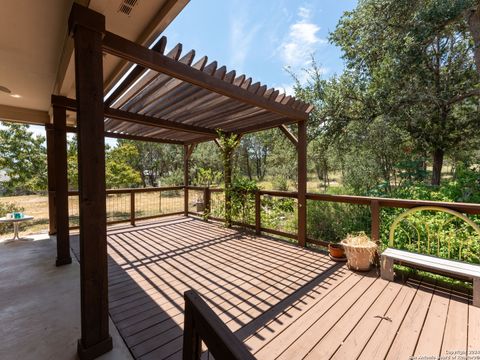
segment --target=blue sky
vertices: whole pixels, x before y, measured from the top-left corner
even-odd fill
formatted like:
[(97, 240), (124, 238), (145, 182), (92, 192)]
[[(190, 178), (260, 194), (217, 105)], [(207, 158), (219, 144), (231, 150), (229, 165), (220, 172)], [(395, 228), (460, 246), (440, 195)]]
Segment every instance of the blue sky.
[[(192, 49), (196, 49), (196, 58), (207, 55), (210, 61), (216, 60), (220, 66), (226, 65), (228, 70), (236, 70), (238, 75), (243, 73), (257, 81), (291, 94), (293, 81), (284, 67), (289, 67), (302, 78), (302, 69), (308, 67), (312, 53), (323, 70), (325, 79), (342, 72), (343, 66), (340, 49), (328, 43), (328, 33), (333, 31), (343, 12), (355, 8), (358, 0), (324, 0), (306, 1), (284, 0), (192, 0), (162, 35), (168, 36), (167, 51), (179, 42), (183, 44), (183, 54)], [(31, 130), (40, 135), (45, 135), (43, 127), (31, 125)], [(109, 144), (116, 144), (114, 139), (106, 139)]]
[(303, 68), (308, 67), (312, 53), (323, 70), (326, 78), (343, 70), (343, 63), (339, 49), (328, 43), (328, 35), (335, 27), (343, 12), (355, 8), (357, 0), (318, 0), (314, 1), (272, 0), (192, 0), (164, 33), (168, 39), (167, 50), (180, 41), (183, 45), (184, 52), (195, 48), (197, 57), (207, 55), (210, 60), (217, 60), (220, 66), (224, 65), (237, 71), (237, 75), (243, 73), (264, 84), (291, 92), (292, 78), (284, 69), (288, 66), (301, 77)]

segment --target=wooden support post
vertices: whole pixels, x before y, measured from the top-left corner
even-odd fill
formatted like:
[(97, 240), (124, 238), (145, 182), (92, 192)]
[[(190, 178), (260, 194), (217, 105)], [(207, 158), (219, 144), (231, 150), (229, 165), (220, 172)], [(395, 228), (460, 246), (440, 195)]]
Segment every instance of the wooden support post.
[(47, 154), (47, 167), (48, 189), (48, 200), (49, 222), (49, 235), (56, 235), (56, 220), (55, 185), (55, 160), (54, 153), (55, 155), (54, 130), (53, 125), (45, 125), (46, 134)]
[(205, 187), (204, 190), (204, 216), (207, 220), (210, 214), (211, 204), (211, 194), (210, 189), (209, 187)]
[(377, 200), (373, 200), (370, 205), (371, 211), (371, 239), (378, 244), (379, 244), (380, 240), (380, 210), (379, 201)]
[(307, 121), (302, 121), (298, 123), (298, 173), (298, 245), (303, 247), (306, 246), (307, 228), (307, 204), (306, 200), (307, 178)]
[(189, 295), (187, 291), (184, 295), (185, 302), (184, 319), (183, 348), (182, 357), (183, 360), (200, 360), (202, 352), (202, 342), (199, 334), (196, 328), (195, 319), (195, 309), (192, 303), (191, 299), (194, 294)]
[(67, 161), (66, 115), (66, 109), (54, 106), (53, 108), (54, 134), (54, 164), (55, 169), (54, 173), (55, 195), (55, 213), (56, 235), (57, 253), (56, 266), (70, 264), (72, 261), (70, 253), (69, 230), (68, 197), (68, 181), (67, 174), (68, 170)]
[(189, 177), (189, 161), (192, 154), (196, 146), (196, 144), (192, 144), (190, 145), (184, 145), (184, 187), (185, 185), (184, 192), (184, 215), (188, 217), (188, 207), (189, 199), (188, 195)]
[(184, 145), (184, 187), (185, 185), (184, 192), (184, 215), (188, 217), (189, 198), (188, 194), (189, 176), (189, 158), (188, 154), (189, 150), (189, 146), (188, 145)]
[(162, 193), (163, 192), (159, 191), (159, 212), (161, 215), (162, 211)]
[(135, 194), (134, 190), (131, 190), (130, 193), (130, 222), (132, 226), (134, 226), (136, 225), (135, 220), (135, 210), (136, 212), (135, 203)]
[(78, 354), (81, 359), (94, 359), (112, 349), (112, 339), (109, 334), (107, 254), (106, 219), (105, 149), (104, 138), (103, 73), (102, 37), (105, 30), (105, 16), (74, 3), (69, 20), (69, 29), (74, 38), (75, 54), (75, 75), (77, 107), (79, 198), (80, 218), (80, 276), (81, 298), (81, 338), (78, 343)]
[(257, 190), (255, 193), (255, 231), (257, 235), (260, 235), (261, 233), (261, 199), (260, 192)]

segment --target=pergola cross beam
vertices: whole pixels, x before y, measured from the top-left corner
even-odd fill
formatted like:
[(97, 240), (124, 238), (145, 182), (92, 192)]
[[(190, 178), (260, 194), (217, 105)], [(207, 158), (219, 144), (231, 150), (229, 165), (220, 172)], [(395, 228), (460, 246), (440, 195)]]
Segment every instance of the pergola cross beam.
[[(218, 133), (213, 129), (188, 124), (180, 123), (160, 118), (148, 116), (112, 108), (105, 106), (103, 112), (105, 118), (110, 118), (134, 123), (158, 127), (192, 133), (211, 136), (213, 139)], [(52, 98), (52, 105), (62, 107), (68, 110), (77, 111), (77, 101), (66, 97), (53, 95)]]
[(298, 140), (296, 136), (284, 125), (281, 125), (278, 127), (292, 143), (297, 149), (298, 147)]

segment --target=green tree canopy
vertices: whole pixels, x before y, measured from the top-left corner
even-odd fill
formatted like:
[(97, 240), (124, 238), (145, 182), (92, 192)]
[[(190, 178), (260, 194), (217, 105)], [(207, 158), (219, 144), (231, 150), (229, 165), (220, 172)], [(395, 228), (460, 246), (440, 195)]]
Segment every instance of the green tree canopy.
[(6, 179), (0, 184), (7, 193), (15, 194), (30, 193), (37, 191), (45, 191), (47, 187), (47, 168), (46, 159), (45, 138), (41, 136), (36, 136), (29, 130), (29, 126), (25, 125), (9, 123), (2, 123), (0, 130), (0, 169), (5, 175)]
[(356, 9), (343, 15), (336, 29), (331, 35), (331, 40), (342, 48), (349, 70), (348, 74), (354, 74), (354, 84), (364, 84), (364, 103), (374, 104), (373, 114), (383, 116), (406, 129), (415, 141), (418, 148), (427, 150), (432, 156), (433, 167), (432, 184), (439, 185), (444, 155), (472, 145), (472, 138), (480, 131), (480, 120), (478, 111), (480, 91), (480, 77), (474, 62), (474, 42), (466, 19), (458, 15), (479, 2), (472, 0), (443, 1), (439, 0), (426, 0), (414, 2), (407, 0), (362, 0)]
[(112, 148), (107, 148), (106, 155), (106, 184), (107, 188), (128, 188), (137, 187), (142, 184), (142, 180), (140, 172), (137, 169), (133, 168), (131, 164), (138, 162), (140, 154), (139, 153), (137, 147), (130, 143), (120, 143), (119, 145)]

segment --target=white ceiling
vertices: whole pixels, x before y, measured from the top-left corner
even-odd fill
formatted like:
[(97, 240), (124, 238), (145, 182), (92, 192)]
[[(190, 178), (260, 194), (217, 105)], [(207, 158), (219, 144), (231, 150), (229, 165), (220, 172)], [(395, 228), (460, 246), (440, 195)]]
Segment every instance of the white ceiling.
[[(0, 119), (5, 118), (1, 111), (2, 106), (48, 111), (50, 107), (50, 96), (54, 92), (74, 98), (74, 70), (72, 53), (65, 44), (67, 37), (67, 21), (73, 0), (3, 0), (0, 15), (0, 85), (9, 88), (13, 94), (0, 93)], [(128, 39), (145, 45), (157, 37), (190, 0), (139, 0), (129, 16), (118, 11), (123, 0), (76, 0), (84, 4), (106, 16), (106, 26), (108, 30)], [(120, 60), (107, 54), (104, 58), (104, 79), (108, 88), (118, 76), (117, 72), (125, 69)], [(65, 64), (65, 71), (59, 73), (60, 64)], [(10, 95), (15, 94), (21, 96), (16, 98)]]
[(57, 0), (7, 0), (2, 2), (2, 9), (0, 13), (0, 85), (9, 88), (13, 93), (22, 96), (19, 98), (15, 98), (0, 91), (0, 104), (48, 111), (51, 93), (53, 88), (67, 27), (68, 15), (73, 1)]

